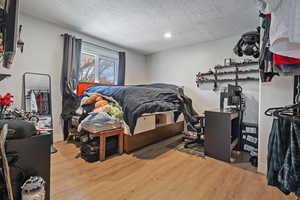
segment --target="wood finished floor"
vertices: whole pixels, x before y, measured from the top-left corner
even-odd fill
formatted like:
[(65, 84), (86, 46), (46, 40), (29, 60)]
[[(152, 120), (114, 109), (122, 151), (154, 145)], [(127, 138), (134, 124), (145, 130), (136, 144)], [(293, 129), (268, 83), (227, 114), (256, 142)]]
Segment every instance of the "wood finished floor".
[(87, 163), (79, 158), (75, 158), (79, 151), (74, 144), (63, 143), (57, 143), (58, 153), (52, 155), (51, 172), (51, 200), (278, 200), (297, 199), (291, 196), (287, 197), (276, 189), (266, 185), (265, 176), (244, 170), (210, 158), (200, 158), (165, 147), (173, 140), (171, 139), (147, 147), (129, 155), (125, 154), (113, 157), (103, 162)]

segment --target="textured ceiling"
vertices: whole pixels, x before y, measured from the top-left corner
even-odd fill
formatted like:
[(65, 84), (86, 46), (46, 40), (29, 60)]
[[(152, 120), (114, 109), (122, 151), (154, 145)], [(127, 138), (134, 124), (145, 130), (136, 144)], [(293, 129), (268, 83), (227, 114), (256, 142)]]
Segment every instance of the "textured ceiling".
[[(23, 13), (65, 26), (92, 36), (136, 50), (145, 54), (149, 54), (171, 48), (207, 41), (218, 39), (233, 35), (240, 34), (246, 31), (256, 28), (258, 20), (254, 0), (21, 0), (21, 8)], [(163, 39), (163, 34), (168, 31), (172, 32), (173, 36), (170, 40)]]

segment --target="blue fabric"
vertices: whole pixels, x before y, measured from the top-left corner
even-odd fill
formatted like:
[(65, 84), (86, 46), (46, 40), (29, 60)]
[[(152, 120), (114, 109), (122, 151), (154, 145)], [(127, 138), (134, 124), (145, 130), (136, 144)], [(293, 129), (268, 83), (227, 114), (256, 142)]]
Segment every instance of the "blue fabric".
[(85, 92), (86, 93), (96, 93), (106, 96), (110, 97), (114, 95), (113, 94), (117, 92), (121, 89), (131, 87), (129, 86), (120, 86), (104, 85), (97, 85), (86, 89)]
[(97, 93), (105, 96), (112, 97), (114, 94), (122, 89), (126, 88), (137, 87), (157, 88), (166, 89), (170, 89), (178, 91), (177, 90), (177, 86), (175, 85), (159, 83), (154, 83), (156, 84), (138, 85), (130, 85), (124, 86), (106, 85), (98, 85), (90, 87), (85, 90), (85, 93)]
[(177, 86), (175, 85), (159, 83), (154, 83), (156, 84), (140, 85), (130, 85), (124, 86), (106, 85), (98, 85), (90, 87), (85, 90), (85, 93), (97, 93), (105, 96), (112, 97), (114, 94), (122, 89), (126, 88), (137, 87), (157, 88), (166, 89), (170, 89), (178, 91), (177, 90)]

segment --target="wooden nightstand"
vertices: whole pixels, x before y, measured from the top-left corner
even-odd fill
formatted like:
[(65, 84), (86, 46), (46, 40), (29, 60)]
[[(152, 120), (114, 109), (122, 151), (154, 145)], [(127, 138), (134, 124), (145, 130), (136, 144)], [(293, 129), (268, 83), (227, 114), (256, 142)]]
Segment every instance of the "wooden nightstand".
[(122, 154), (124, 150), (123, 145), (124, 129), (122, 128), (118, 128), (120, 129), (115, 129), (107, 131), (103, 131), (95, 133), (89, 133), (94, 136), (99, 137), (99, 157), (100, 161), (104, 161), (106, 156), (106, 138), (112, 136), (118, 136), (118, 150), (119, 154)]

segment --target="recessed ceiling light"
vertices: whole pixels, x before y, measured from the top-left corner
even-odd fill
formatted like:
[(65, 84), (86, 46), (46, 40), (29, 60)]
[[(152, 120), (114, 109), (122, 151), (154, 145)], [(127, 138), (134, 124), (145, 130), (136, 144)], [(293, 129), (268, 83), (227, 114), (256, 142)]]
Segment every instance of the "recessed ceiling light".
[(164, 32), (164, 37), (165, 39), (169, 39), (172, 38), (172, 33), (170, 32), (166, 32), (165, 34)]

